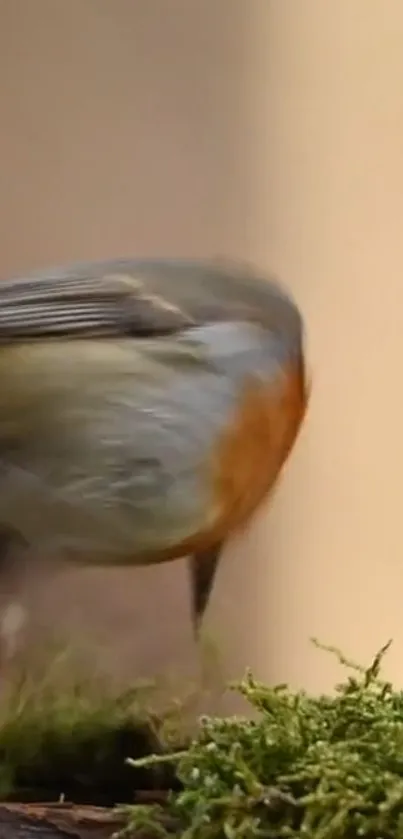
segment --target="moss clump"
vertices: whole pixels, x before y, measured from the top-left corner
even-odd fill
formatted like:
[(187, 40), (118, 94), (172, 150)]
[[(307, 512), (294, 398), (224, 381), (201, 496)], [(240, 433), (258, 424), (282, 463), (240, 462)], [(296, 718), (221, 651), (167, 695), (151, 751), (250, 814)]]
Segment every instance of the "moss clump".
[(160, 766), (150, 773), (140, 767), (135, 774), (125, 761), (129, 755), (140, 757), (154, 751), (163, 751), (166, 742), (165, 729), (173, 745), (185, 742), (178, 723), (182, 710), (186, 711), (185, 703), (170, 701), (163, 680), (147, 683), (139, 680), (126, 690), (112, 689), (107, 679), (96, 673), (85, 658), (81, 661), (74, 650), (46, 648), (29, 652), (28, 660), (17, 660), (4, 676), (0, 699), (0, 800), (29, 801), (57, 801), (61, 798), (78, 803), (112, 806), (119, 802), (135, 801), (136, 790), (176, 788), (174, 766)]
[(174, 764), (157, 764), (150, 770), (139, 766), (134, 774), (126, 759), (130, 756), (137, 758), (153, 753), (168, 754), (188, 743), (201, 707), (206, 707), (213, 697), (222, 693), (223, 681), (218, 653), (208, 639), (203, 639), (200, 674), (192, 680), (166, 670), (150, 681), (137, 679), (124, 691), (93, 664), (93, 649), (83, 644), (80, 649), (60, 641), (50, 643), (28, 645), (2, 665), (0, 691), (0, 801), (58, 801), (61, 797), (71, 802), (109, 807), (121, 802), (135, 802), (145, 792), (157, 793), (179, 788)]
[[(336, 650), (329, 648), (351, 672), (344, 683), (337, 686), (334, 696), (311, 697), (304, 692), (292, 692), (285, 686), (270, 688), (256, 681), (249, 672), (236, 688), (258, 713), (257, 719), (229, 718), (201, 718), (197, 736), (188, 750), (175, 756), (178, 777), (184, 788), (170, 796), (167, 811), (157, 807), (126, 808), (128, 834), (140, 828), (159, 835), (166, 833), (166, 816), (170, 817), (183, 839), (247, 839), (251, 837), (325, 839), (354, 839), (359, 836), (374, 839), (401, 839), (403, 835), (403, 695), (380, 677), (381, 660), (389, 645), (385, 645), (368, 669), (349, 662)], [(167, 759), (156, 756), (147, 761), (154, 764)]]

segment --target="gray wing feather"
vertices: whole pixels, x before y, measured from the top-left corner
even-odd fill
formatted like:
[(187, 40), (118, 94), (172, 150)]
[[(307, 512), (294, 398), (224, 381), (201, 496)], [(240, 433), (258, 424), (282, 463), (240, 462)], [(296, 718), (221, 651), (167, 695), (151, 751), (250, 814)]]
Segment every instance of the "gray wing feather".
[[(0, 310), (3, 304), (3, 286), (12, 285), (15, 293), (16, 285), (36, 284), (36, 295), (40, 286), (44, 290), (53, 286), (54, 291), (69, 288), (81, 299), (84, 288), (90, 288), (98, 301), (101, 288), (104, 296), (113, 279), (114, 295), (118, 285), (123, 294), (139, 297), (155, 301), (140, 317), (144, 330), (149, 330), (147, 334), (178, 331), (177, 326), (187, 319), (187, 325), (226, 320), (253, 321), (280, 336), (288, 347), (292, 344), (298, 354), (301, 347), (303, 328), (301, 314), (291, 297), (277, 280), (255, 271), (252, 266), (228, 260), (200, 260), (145, 258), (118, 258), (99, 262), (73, 263), (68, 265), (51, 267), (36, 271), (21, 279), (0, 283)], [(136, 324), (132, 334), (141, 334), (141, 328)], [(117, 329), (124, 333), (119, 319)], [(104, 312), (100, 325), (106, 322)], [(106, 323), (106, 332), (112, 328)], [(176, 309), (176, 319), (171, 313)], [(74, 323), (74, 312), (70, 322)], [(89, 326), (94, 329), (93, 320)]]
[(143, 284), (132, 277), (121, 274), (80, 277), (43, 277), (5, 281), (0, 284), (0, 342), (50, 337), (82, 337), (131, 335), (144, 336), (175, 333), (191, 323), (189, 316), (179, 308), (171, 305), (162, 297), (146, 293)]

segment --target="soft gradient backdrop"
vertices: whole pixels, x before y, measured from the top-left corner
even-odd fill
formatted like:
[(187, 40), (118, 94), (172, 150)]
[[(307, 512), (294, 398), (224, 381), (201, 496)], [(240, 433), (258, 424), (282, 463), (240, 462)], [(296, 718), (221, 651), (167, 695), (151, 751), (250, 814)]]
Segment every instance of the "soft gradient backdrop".
[[(309, 646), (312, 634), (365, 661), (391, 636), (396, 640), (388, 658), (389, 675), (402, 682), (403, 513), (402, 508), (403, 458), (403, 280), (403, 4), (396, 0), (181, 0), (0, 0), (0, 273), (4, 275), (50, 263), (130, 254), (227, 255), (248, 258), (276, 271), (292, 288), (307, 317), (313, 396), (307, 422), (271, 509), (262, 511), (246, 535), (227, 551), (207, 623), (222, 644), (229, 671), (240, 673), (248, 663), (267, 680), (285, 680), (314, 689), (329, 688), (340, 674), (335, 663)], [(190, 663), (194, 655), (189, 621), (188, 582), (184, 562), (158, 569), (71, 572), (46, 583), (26, 580), (35, 619), (93, 640), (104, 663), (122, 673), (150, 673), (162, 665)]]

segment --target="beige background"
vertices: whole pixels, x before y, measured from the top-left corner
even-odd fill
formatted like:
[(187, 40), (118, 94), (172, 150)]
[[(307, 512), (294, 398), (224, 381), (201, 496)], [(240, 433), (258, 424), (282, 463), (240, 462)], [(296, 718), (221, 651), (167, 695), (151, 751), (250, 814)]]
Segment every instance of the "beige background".
[[(261, 512), (248, 533), (227, 551), (209, 615), (208, 626), (222, 645), (229, 671), (239, 673), (249, 663), (262, 678), (327, 689), (340, 674), (332, 660), (309, 647), (312, 634), (366, 661), (389, 636), (396, 640), (388, 659), (389, 675), (402, 682), (403, 509), (403, 407), (401, 365), (403, 350), (403, 287), (401, 275), (403, 248), (403, 6), (399, 0), (143, 0), (0, 0), (0, 271), (3, 275), (48, 263), (125, 254), (228, 255), (250, 258), (276, 271), (293, 288), (307, 319), (314, 388), (308, 420), (271, 510)], [(95, 640), (102, 661), (114, 670), (148, 673), (165, 664), (181, 666), (194, 660), (189, 621), (188, 582), (183, 561), (157, 570), (88, 571), (32, 588), (37, 614), (74, 634)]]

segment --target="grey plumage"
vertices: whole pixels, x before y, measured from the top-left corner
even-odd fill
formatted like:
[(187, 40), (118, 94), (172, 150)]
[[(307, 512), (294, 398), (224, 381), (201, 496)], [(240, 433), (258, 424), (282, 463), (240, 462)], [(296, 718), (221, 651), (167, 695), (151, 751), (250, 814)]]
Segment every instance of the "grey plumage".
[[(275, 391), (286, 365), (302, 360), (302, 319), (296, 305), (277, 284), (234, 264), (155, 260), (116, 260), (57, 268), (2, 282), (0, 286), (0, 523), (21, 535), (37, 552), (86, 562), (139, 564), (154, 561), (157, 553), (171, 550), (197, 533), (209, 530), (220, 515), (209, 471), (216, 443), (230, 425), (243, 388), (250, 378)], [(217, 563), (217, 556), (211, 564), (210, 588)], [(203, 612), (208, 598), (197, 608)]]

